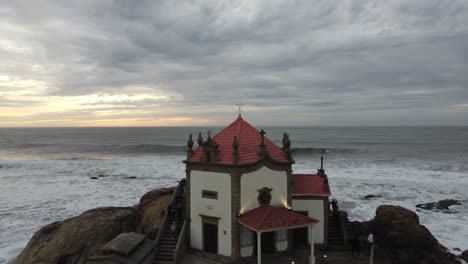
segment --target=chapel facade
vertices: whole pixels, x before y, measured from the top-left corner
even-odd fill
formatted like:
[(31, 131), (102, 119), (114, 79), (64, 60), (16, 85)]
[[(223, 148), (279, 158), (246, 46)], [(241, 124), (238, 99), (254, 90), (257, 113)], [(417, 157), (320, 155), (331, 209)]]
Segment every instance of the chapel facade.
[(291, 153), (291, 142), (288, 134), (284, 133), (281, 147), (276, 145), (266, 137), (263, 130), (259, 131), (240, 116), (212, 138), (209, 132), (205, 140), (199, 132), (197, 140), (198, 146), (195, 150), (191, 134), (187, 143), (186, 176), (186, 197), (188, 225), (187, 238), (189, 247), (204, 253), (227, 257), (234, 263), (243, 258), (257, 257), (260, 264), (262, 254), (289, 251), (299, 247), (311, 247), (310, 263), (315, 263), (313, 248), (314, 244), (327, 244), (328, 210), (329, 210), (328, 199), (330, 192), (327, 175), (323, 169), (323, 163), (316, 174), (293, 174), (292, 166), (295, 162)]

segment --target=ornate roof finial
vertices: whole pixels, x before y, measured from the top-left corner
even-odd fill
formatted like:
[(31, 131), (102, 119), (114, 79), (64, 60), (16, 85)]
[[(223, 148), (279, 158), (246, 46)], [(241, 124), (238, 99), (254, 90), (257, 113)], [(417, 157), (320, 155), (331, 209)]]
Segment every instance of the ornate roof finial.
[(282, 142), (283, 146), (283, 150), (290, 149), (291, 143), (290, 138), (289, 140), (289, 135), (285, 133), (283, 133), (283, 137)]
[(261, 136), (261, 145), (264, 145), (264, 135), (267, 133), (262, 129), (259, 133)]
[(234, 136), (234, 139), (232, 145), (233, 150), (232, 155), (232, 163), (234, 164), (238, 164), (239, 160), (239, 151), (238, 153), (239, 144), (237, 138), (237, 136)]
[(261, 142), (259, 146), (257, 153), (259, 156), (263, 157), (267, 156), (268, 152), (266, 148), (266, 146), (264, 142), (264, 135), (267, 133), (262, 129), (259, 133), (261, 136)]
[(187, 142), (187, 145), (189, 150), (192, 150), (193, 146), (194, 143), (192, 138), (192, 134), (189, 134), (189, 138)]
[(291, 142), (287, 133), (283, 133), (283, 137), (282, 141), (283, 145), (283, 148), (282, 148), (285, 154), (286, 158), (290, 161), (292, 161), (291, 151), (290, 150)]
[(198, 145), (201, 145), (203, 143), (203, 139), (201, 135), (201, 132), (199, 132), (197, 140)]
[(187, 142), (188, 149), (187, 150), (187, 159), (190, 159), (192, 156), (194, 152), (193, 149), (193, 145), (194, 143), (192, 137), (192, 133), (191, 135), (190, 133), (189, 138)]
[(207, 132), (208, 138), (207, 136), (207, 141), (211, 141), (211, 132), (209, 129)]

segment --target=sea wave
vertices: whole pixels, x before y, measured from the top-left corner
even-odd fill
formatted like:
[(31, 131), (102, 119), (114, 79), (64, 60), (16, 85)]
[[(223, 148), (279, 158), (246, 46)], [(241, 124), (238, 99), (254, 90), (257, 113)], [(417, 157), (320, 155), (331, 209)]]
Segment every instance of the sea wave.
[(129, 153), (156, 153), (160, 154), (169, 153), (171, 154), (176, 153), (183, 153), (185, 148), (184, 146), (159, 145), (157, 144), (138, 144), (136, 145), (129, 145), (107, 146), (103, 146), (104, 151), (105, 149), (109, 150), (122, 152)]

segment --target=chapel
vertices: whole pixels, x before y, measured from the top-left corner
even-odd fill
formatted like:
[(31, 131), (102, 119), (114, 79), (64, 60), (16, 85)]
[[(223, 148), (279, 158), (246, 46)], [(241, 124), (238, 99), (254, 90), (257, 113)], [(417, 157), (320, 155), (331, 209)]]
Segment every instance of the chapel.
[(303, 174), (293, 174), (294, 161), (291, 150), (291, 141), (288, 134), (283, 133), (282, 146), (278, 146), (268, 139), (264, 130), (259, 131), (240, 116), (237, 119), (214, 136), (209, 133), (205, 139), (200, 132), (197, 139), (198, 146), (194, 150), (194, 143), (191, 134), (187, 143), (186, 174), (186, 188), (187, 242), (189, 248), (203, 253), (226, 258), (234, 264), (246, 258), (257, 258), (260, 264), (262, 254), (290, 253), (297, 248), (305, 248), (310, 250), (310, 263), (315, 263), (314, 244), (327, 245), (327, 237), (329, 206), (328, 199), (331, 193), (322, 158), (320, 168), (317, 173)]

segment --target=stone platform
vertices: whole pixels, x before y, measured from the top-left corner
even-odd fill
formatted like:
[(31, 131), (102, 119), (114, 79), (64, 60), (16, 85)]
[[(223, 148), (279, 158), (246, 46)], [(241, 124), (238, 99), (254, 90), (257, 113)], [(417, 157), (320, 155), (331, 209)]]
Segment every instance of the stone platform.
[[(358, 257), (352, 257), (350, 250), (332, 250), (322, 251), (316, 250), (316, 264), (369, 264), (370, 262), (369, 256), (365, 255), (365, 254)], [(308, 258), (307, 254), (297, 254), (293, 257), (289, 256), (268, 255), (264, 255), (262, 259), (262, 263), (277, 264), (289, 264), (294, 262), (294, 264), (308, 264)], [(187, 253), (182, 260), (181, 263), (192, 264), (220, 264), (224, 262), (222, 262), (210, 259), (205, 258), (200, 256), (189, 253)], [(374, 264), (383, 264), (387, 263), (377, 254), (374, 260)], [(241, 263), (250, 264), (255, 264), (257, 260), (253, 259), (250, 261), (246, 261)]]

